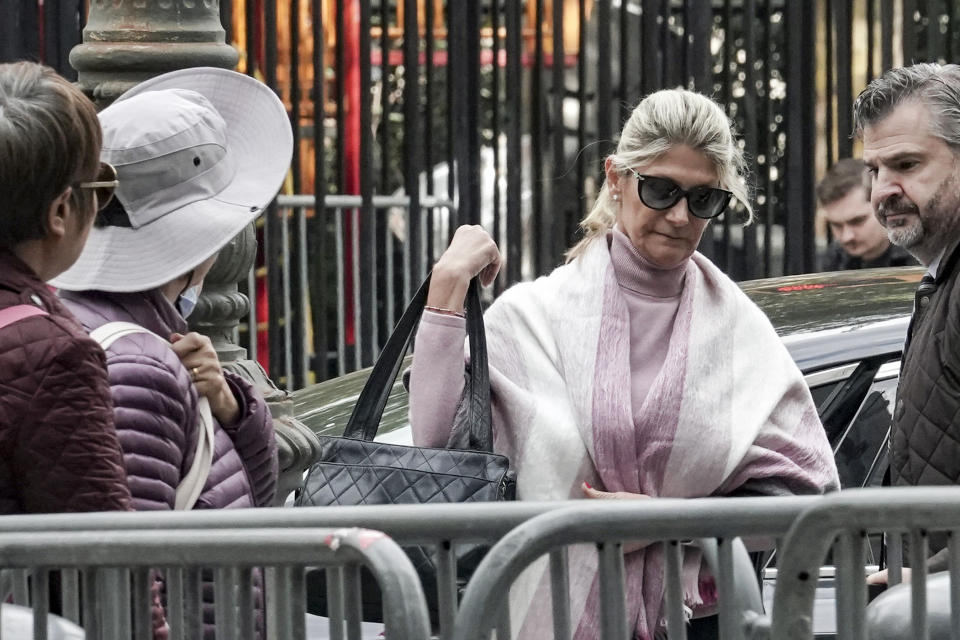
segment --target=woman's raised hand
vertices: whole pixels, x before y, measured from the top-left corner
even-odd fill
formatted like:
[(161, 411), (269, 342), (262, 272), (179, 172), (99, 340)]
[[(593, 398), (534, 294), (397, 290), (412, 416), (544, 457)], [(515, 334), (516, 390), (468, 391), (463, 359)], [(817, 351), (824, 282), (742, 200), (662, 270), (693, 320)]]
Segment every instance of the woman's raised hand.
[(239, 418), (239, 406), (225, 378), (215, 350), (209, 338), (194, 331), (184, 335), (177, 333), (172, 334), (170, 339), (173, 350), (190, 373), (199, 395), (207, 397), (213, 414), (222, 425), (231, 425)]
[(480, 225), (464, 225), (457, 229), (447, 249), (434, 265), (427, 305), (461, 312), (470, 280), (479, 274), (481, 283), (486, 286), (492, 283), (499, 271), (502, 262), (500, 252), (491, 236)]

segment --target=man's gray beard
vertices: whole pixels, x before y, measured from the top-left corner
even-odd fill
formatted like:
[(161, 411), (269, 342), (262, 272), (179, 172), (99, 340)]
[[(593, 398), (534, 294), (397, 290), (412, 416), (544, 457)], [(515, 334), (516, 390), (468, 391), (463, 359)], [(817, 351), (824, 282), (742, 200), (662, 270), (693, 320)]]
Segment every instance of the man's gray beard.
[(914, 224), (903, 224), (905, 225), (887, 227), (886, 231), (890, 242), (910, 251), (912, 247), (923, 241), (926, 235), (924, 228), (923, 221), (918, 218)]
[(891, 242), (905, 249), (924, 265), (929, 265), (951, 243), (960, 237), (960, 182), (955, 174), (942, 181), (936, 192), (926, 204), (914, 224), (907, 224), (900, 226), (887, 227), (887, 235)]

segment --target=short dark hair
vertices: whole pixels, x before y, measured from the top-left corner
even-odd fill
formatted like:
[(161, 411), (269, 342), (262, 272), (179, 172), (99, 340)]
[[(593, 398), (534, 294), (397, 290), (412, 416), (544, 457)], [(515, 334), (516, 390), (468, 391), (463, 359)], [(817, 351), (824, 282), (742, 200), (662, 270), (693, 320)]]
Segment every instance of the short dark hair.
[(956, 152), (960, 154), (960, 65), (954, 64), (919, 63), (909, 66), (890, 69), (869, 83), (856, 99), (853, 106), (854, 134), (861, 138), (865, 128), (883, 119), (899, 105), (909, 100), (915, 100), (927, 107), (930, 115), (930, 133), (941, 139)]
[(816, 187), (816, 195), (820, 206), (826, 206), (847, 196), (853, 189), (858, 188), (863, 190), (865, 200), (869, 198), (865, 183), (864, 165), (862, 160), (853, 158), (846, 158), (840, 160), (832, 166), (828, 170)]
[[(10, 248), (25, 241), (44, 238), (48, 232), (46, 215), (52, 202), (70, 186), (82, 181), (93, 180), (98, 171), (102, 134), (94, 105), (80, 90), (49, 67), (30, 62), (0, 64), (0, 204), (0, 248)], [(94, 215), (93, 195), (86, 190), (74, 189), (72, 197), (79, 213), (84, 216)]]

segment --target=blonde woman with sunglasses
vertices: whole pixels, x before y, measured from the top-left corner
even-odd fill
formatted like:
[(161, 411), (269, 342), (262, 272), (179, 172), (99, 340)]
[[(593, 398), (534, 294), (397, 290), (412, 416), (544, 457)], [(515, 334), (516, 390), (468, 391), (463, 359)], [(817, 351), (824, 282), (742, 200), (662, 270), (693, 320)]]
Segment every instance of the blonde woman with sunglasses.
[(69, 268), (80, 255), (98, 208), (107, 204), (117, 183), (111, 167), (99, 163), (101, 132), (94, 106), (80, 91), (49, 68), (29, 62), (0, 65), (0, 514), (124, 510), (130, 507), (130, 496), (115, 428), (104, 354), (45, 283)]
[[(818, 494), (839, 486), (832, 454), (803, 378), (764, 315), (713, 263), (695, 251), (710, 223), (736, 200), (748, 219), (751, 215), (743, 157), (723, 109), (706, 97), (686, 90), (666, 90), (649, 95), (637, 106), (623, 128), (616, 151), (605, 160), (606, 181), (593, 208), (581, 224), (584, 238), (568, 252), (568, 262), (547, 276), (511, 287), (485, 312), (494, 420), (494, 450), (509, 457), (518, 474), (518, 496), (524, 500), (693, 498), (702, 496)], [(434, 267), (427, 307), (418, 333), (410, 383), (411, 422), (416, 443), (428, 446), (448, 445), (464, 386), (464, 297), (472, 277), (489, 286), (499, 270), (502, 257), (493, 239), (480, 227), (461, 227)], [(660, 545), (625, 544), (627, 604), (635, 638), (651, 638), (666, 633), (663, 620), (664, 560)], [(534, 566), (511, 592), (513, 636), (530, 640), (550, 635), (549, 580), (542, 564)], [(599, 638), (595, 552), (573, 549), (570, 558), (572, 620), (577, 640)], [(694, 546), (686, 549), (684, 563), (685, 608), (695, 619), (689, 637), (715, 637), (711, 621), (717, 594)]]

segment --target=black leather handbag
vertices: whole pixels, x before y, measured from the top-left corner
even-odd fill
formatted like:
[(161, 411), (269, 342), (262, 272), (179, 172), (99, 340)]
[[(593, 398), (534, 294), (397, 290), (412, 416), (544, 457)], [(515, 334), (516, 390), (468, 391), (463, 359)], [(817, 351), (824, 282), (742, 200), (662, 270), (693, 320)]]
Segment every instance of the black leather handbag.
[[(476, 278), (470, 283), (466, 310), (471, 362), (465, 385), (465, 397), (451, 441), (462, 441), (466, 448), (431, 448), (374, 442), (381, 417), (410, 341), (425, 305), (430, 279), (429, 275), (405, 311), (383, 349), (359, 397), (342, 437), (321, 437), (321, 452), (309, 471), (296, 500), (296, 506), (445, 503), (514, 500), (516, 493), (515, 476), (506, 457), (492, 453), (492, 431), (488, 363), (478, 282)], [(432, 552), (429, 547), (408, 547), (407, 551), (422, 580), (432, 618), (437, 621), (436, 570)], [(320, 615), (327, 614), (325, 577), (321, 569), (308, 574), (308, 611)], [(382, 621), (379, 592), (371, 575), (363, 574), (361, 585), (365, 621)], [(486, 551), (486, 547), (462, 544), (458, 549), (458, 581), (464, 584)]]

